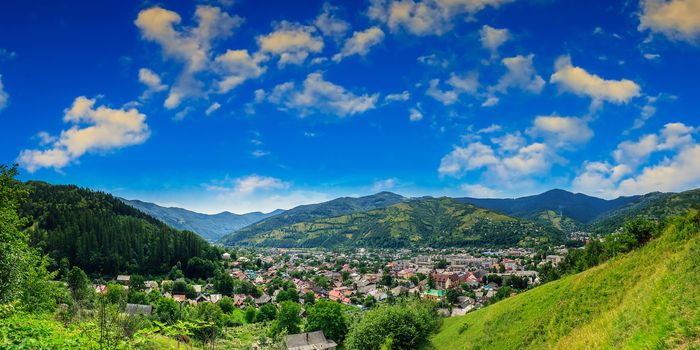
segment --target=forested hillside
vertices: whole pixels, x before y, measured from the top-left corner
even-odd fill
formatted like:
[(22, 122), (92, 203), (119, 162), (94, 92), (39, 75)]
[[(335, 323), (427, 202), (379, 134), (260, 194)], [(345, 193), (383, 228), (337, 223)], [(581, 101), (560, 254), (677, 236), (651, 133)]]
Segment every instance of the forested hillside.
[[(615, 348), (638, 349), (694, 349), (700, 346), (700, 295), (698, 291), (700, 280), (700, 217), (696, 212), (683, 217), (671, 218), (657, 237), (642, 247), (626, 254), (620, 255), (600, 265), (542, 286), (499, 302), (465, 316), (446, 319), (440, 332), (431, 339), (435, 349), (611, 349)], [(636, 240), (623, 239), (614, 245), (621, 247), (637, 242), (642, 243), (651, 237), (637, 234), (645, 231), (633, 229), (637, 236)], [(587, 254), (593, 254), (595, 249), (587, 249)]]
[(27, 199), (21, 202), (19, 210), (20, 215), (29, 218), (28, 231), (31, 235), (31, 243), (42, 248), (48, 255), (58, 261), (66, 257), (72, 265), (79, 266), (89, 273), (113, 275), (119, 273), (157, 274), (167, 272), (171, 267), (179, 262), (184, 265), (193, 257), (216, 259), (218, 255), (217, 250), (193, 232), (176, 230), (124, 203), (120, 200), (108, 194), (89, 190), (70, 185), (52, 185), (42, 182), (28, 182), (24, 184), (29, 193)]
[(556, 227), (567, 231), (579, 229), (605, 213), (627, 205), (640, 201), (640, 196), (621, 197), (611, 200), (607, 200), (578, 193), (573, 193), (559, 189), (553, 189), (537, 195), (514, 198), (499, 199), (495, 198), (457, 198), (458, 201), (475, 205), (500, 212), (520, 218), (531, 220), (545, 224), (549, 223)]
[(343, 246), (396, 248), (401, 247), (439, 247), (462, 246), (486, 247), (530, 246), (545, 243), (562, 243), (564, 238), (561, 232), (553, 228), (541, 226), (532, 222), (518, 219), (467, 204), (462, 204), (451, 198), (430, 198), (426, 197), (410, 200), (384, 208), (297, 223), (262, 232), (238, 242), (239, 244), (288, 247), (334, 247)]
[(268, 232), (286, 226), (322, 218), (327, 218), (366, 211), (390, 206), (405, 200), (403, 196), (388, 192), (381, 192), (373, 195), (355, 198), (351, 197), (342, 197), (326, 202), (316, 204), (304, 205), (296, 207), (257, 223), (249, 226), (225, 236), (221, 241), (225, 244), (232, 245), (263, 232)]
[(700, 188), (679, 193), (662, 193), (658, 192), (650, 193), (640, 197), (640, 200), (628, 204), (617, 209), (604, 214), (591, 224), (588, 229), (592, 232), (601, 234), (605, 234), (616, 231), (621, 227), (625, 220), (631, 217), (641, 217), (651, 219), (660, 219), (668, 216), (677, 215), (683, 215), (690, 210), (696, 209), (700, 209)]
[(283, 210), (276, 210), (270, 213), (254, 212), (243, 214), (236, 214), (228, 212), (223, 212), (211, 215), (195, 212), (181, 208), (173, 207), (164, 207), (151, 203), (138, 200), (130, 200), (122, 199), (125, 203), (150, 215), (177, 229), (195, 232), (205, 239), (211, 241), (217, 241), (226, 234), (283, 212)]

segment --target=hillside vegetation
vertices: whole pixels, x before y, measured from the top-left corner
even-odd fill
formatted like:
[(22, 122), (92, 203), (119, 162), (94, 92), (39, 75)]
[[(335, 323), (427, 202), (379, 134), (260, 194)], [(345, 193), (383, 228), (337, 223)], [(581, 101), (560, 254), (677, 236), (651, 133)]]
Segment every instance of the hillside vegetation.
[(431, 339), (435, 349), (661, 349), (700, 349), (700, 270), (700, 217), (696, 211), (684, 217), (670, 218), (660, 237), (651, 241), (638, 250), (619, 256), (586, 271), (549, 283), (464, 316), (446, 319), (439, 333)]
[(343, 197), (322, 203), (299, 206), (281, 213), (232, 233), (221, 239), (224, 244), (233, 245), (248, 238), (264, 232), (268, 232), (286, 226), (318, 219), (323, 218), (327, 218), (367, 211), (390, 206), (401, 202), (406, 199), (399, 195), (388, 192), (381, 192), (373, 195), (355, 198), (351, 197)]
[(613, 232), (621, 227), (626, 219), (633, 217), (639, 217), (651, 219), (661, 219), (668, 216), (684, 215), (690, 210), (695, 210), (700, 209), (700, 189), (696, 189), (677, 193), (664, 193), (656, 192), (647, 194), (641, 197), (639, 201), (633, 202), (612, 211), (603, 214), (590, 225), (589, 230), (594, 233), (605, 234)]
[(215, 261), (218, 257), (218, 251), (193, 232), (176, 230), (126, 204), (109, 194), (89, 190), (70, 185), (52, 185), (42, 182), (28, 182), (23, 186), (28, 190), (29, 196), (20, 203), (19, 212), (20, 216), (28, 218), (28, 229), (32, 245), (40, 247), (57, 262), (67, 258), (71, 265), (79, 266), (89, 273), (113, 275), (119, 273), (130, 273), (153, 274), (164, 273), (179, 262), (184, 265), (193, 257), (207, 258)]
[(604, 213), (638, 201), (640, 196), (621, 197), (611, 200), (607, 200), (578, 193), (573, 193), (559, 189), (553, 189), (540, 194), (511, 199), (479, 198), (458, 198), (459, 202), (467, 203), (504, 213), (515, 217), (531, 219), (535, 217), (540, 213), (550, 211), (580, 224), (588, 224)]
[(491, 247), (504, 246), (526, 246), (544, 243), (558, 243), (564, 239), (560, 231), (467, 204), (462, 204), (451, 198), (420, 198), (410, 200), (384, 208), (303, 222), (281, 227), (246, 238), (238, 243), (248, 245), (287, 247), (331, 247), (346, 246), (382, 247), (386, 248), (427, 246), (436, 247), (463, 246)]
[(220, 239), (226, 234), (283, 212), (282, 210), (278, 210), (268, 213), (254, 212), (243, 214), (236, 214), (228, 212), (223, 212), (211, 215), (199, 213), (181, 208), (173, 207), (164, 207), (151, 203), (138, 200), (132, 200), (120, 199), (125, 203), (147, 214), (152, 216), (177, 229), (191, 231), (196, 233), (206, 240), (215, 241)]

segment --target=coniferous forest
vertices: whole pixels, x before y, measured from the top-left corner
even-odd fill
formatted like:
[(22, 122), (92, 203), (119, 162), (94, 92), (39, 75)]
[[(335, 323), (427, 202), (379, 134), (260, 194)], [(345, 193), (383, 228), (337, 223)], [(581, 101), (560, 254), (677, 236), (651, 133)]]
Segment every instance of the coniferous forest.
[(30, 219), (27, 223), (32, 245), (40, 247), (57, 262), (67, 258), (71, 265), (78, 266), (90, 274), (115, 275), (121, 273), (162, 274), (178, 263), (185, 265), (191, 258), (198, 257), (205, 259), (216, 260), (219, 254), (218, 250), (193, 232), (176, 230), (149, 216), (125, 204), (118, 199), (108, 194), (89, 190), (70, 185), (52, 185), (42, 182), (26, 182), (25, 186), (29, 193), (28, 200), (22, 202), (19, 211), (20, 215)]

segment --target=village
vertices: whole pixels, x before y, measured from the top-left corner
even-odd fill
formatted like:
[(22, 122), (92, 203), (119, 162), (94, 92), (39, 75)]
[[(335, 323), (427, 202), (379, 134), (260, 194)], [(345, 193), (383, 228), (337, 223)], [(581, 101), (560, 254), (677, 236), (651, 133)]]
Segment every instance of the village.
[[(268, 304), (276, 305), (285, 299), (297, 302), (303, 307), (317, 300), (326, 299), (360, 311), (370, 308), (380, 303), (392, 303), (401, 298), (419, 298), (436, 302), (440, 314), (445, 317), (462, 315), (504, 298), (536, 286), (540, 283), (538, 269), (545, 265), (555, 266), (563, 261), (567, 249), (562, 246), (545, 255), (529, 249), (517, 248), (494, 250), (457, 249), (387, 250), (370, 250), (362, 248), (346, 251), (331, 251), (319, 249), (290, 249), (272, 248), (249, 250), (242, 249), (228, 250), (221, 255), (221, 263), (233, 287), (212, 278), (195, 280), (183, 278), (143, 281), (143, 292), (147, 295), (173, 300), (182, 305), (196, 306), (202, 303), (218, 303), (225, 299), (232, 301), (233, 306), (241, 310), (262, 309)], [(151, 316), (155, 306), (145, 303), (127, 303), (126, 314)], [(115, 281), (127, 290), (132, 282), (130, 275), (119, 275)], [(104, 293), (107, 285), (95, 284), (95, 291)], [(291, 338), (286, 343), (297, 341)], [(321, 340), (322, 334), (315, 337)]]

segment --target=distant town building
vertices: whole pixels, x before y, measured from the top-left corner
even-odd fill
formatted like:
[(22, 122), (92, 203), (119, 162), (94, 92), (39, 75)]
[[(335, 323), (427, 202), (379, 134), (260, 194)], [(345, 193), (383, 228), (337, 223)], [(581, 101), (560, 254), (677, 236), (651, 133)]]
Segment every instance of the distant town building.
[(336, 350), (337, 344), (331, 340), (326, 339), (323, 331), (316, 331), (307, 333), (288, 335), (286, 337), (286, 350)]
[(117, 282), (120, 284), (127, 286), (129, 285), (131, 276), (129, 275), (118, 275), (117, 278)]
[(442, 290), (431, 289), (431, 290), (426, 291), (421, 294), (422, 299), (434, 301), (438, 302), (444, 300), (446, 296), (445, 292)]

